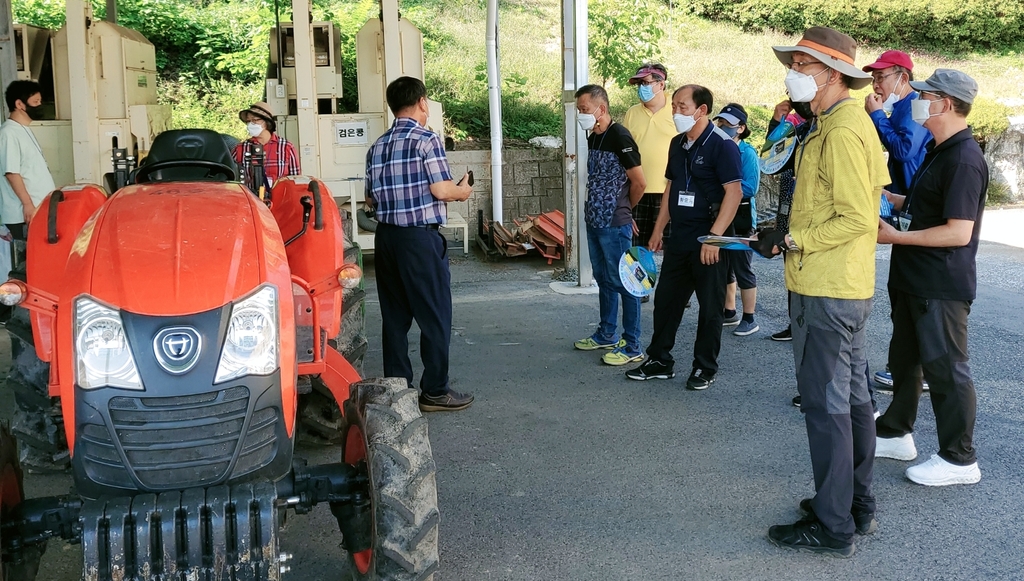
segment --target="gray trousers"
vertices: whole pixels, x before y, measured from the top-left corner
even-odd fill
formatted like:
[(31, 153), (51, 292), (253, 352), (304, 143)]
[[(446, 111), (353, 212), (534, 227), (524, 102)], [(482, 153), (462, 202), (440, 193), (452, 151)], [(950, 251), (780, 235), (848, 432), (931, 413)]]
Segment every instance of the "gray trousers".
[(830, 535), (841, 541), (851, 541), (855, 529), (852, 513), (875, 512), (875, 501), (871, 491), (876, 433), (866, 374), (865, 331), (872, 304), (872, 299), (855, 300), (814, 297), (791, 293), (791, 319), (796, 375), (808, 436), (816, 493), (812, 501), (813, 511)]

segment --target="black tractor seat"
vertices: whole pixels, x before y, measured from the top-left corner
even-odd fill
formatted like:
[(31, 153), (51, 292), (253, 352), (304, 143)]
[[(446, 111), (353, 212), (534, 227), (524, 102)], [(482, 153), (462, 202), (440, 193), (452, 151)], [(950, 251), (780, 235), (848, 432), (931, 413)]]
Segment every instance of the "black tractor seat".
[(183, 129), (165, 131), (155, 138), (148, 154), (129, 177), (129, 183), (137, 184), (155, 182), (205, 181), (236, 181), (238, 174), (238, 169), (223, 136), (215, 131), (204, 129)]

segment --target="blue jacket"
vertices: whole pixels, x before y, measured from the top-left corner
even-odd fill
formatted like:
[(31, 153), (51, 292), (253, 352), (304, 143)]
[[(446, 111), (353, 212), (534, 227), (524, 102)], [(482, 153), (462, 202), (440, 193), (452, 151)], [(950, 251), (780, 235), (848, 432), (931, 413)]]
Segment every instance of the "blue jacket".
[(932, 138), (930, 132), (922, 125), (913, 120), (911, 102), (917, 98), (917, 92), (913, 91), (895, 104), (891, 115), (887, 116), (883, 110), (873, 111), (870, 115), (883, 145), (889, 154), (888, 167), (892, 183), (888, 186), (889, 191), (905, 195), (908, 191), (914, 175), (920, 166), (926, 153), (925, 146)]
[(741, 156), (742, 176), (741, 188), (744, 199), (749, 200), (751, 205), (752, 220), (752, 224), (756, 227), (757, 214), (755, 205), (756, 195), (759, 189), (761, 177), (757, 151), (749, 144), (745, 140), (739, 142), (739, 147)]

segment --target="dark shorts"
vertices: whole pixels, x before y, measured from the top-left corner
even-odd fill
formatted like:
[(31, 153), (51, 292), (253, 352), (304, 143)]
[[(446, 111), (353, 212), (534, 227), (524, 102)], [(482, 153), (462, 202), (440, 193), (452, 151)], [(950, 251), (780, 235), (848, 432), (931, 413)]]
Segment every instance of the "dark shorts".
[(752, 269), (752, 265), (753, 253), (748, 251), (728, 251), (730, 254), (730, 269), (728, 283), (736, 282), (741, 291), (756, 288), (757, 284), (756, 277)]

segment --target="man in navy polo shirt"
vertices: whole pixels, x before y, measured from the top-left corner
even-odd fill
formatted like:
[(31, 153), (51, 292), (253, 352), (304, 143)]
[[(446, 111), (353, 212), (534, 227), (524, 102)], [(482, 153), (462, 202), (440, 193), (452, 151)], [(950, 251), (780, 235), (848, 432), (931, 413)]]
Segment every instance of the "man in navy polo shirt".
[(713, 382), (718, 369), (717, 358), (720, 350), (726, 285), (729, 271), (727, 254), (716, 247), (700, 243), (696, 238), (707, 235), (732, 235), (732, 223), (742, 198), (742, 172), (740, 152), (736, 143), (709, 121), (709, 114), (713, 107), (713, 95), (707, 88), (696, 85), (686, 85), (676, 90), (672, 97), (673, 119), (679, 134), (671, 141), (666, 172), (667, 186), (649, 245), (650, 250), (657, 251), (663, 247), (663, 231), (671, 218), (673, 234), (664, 245), (665, 256), (655, 296), (654, 330), (644, 363), (625, 374), (635, 380), (674, 378), (674, 362), (671, 352), (686, 303), (695, 292), (700, 304), (692, 370), (686, 384), (689, 389), (704, 390)]
[(978, 89), (976, 82), (963, 72), (938, 68), (927, 81), (910, 83), (920, 94), (913, 104), (913, 119), (929, 129), (934, 138), (906, 196), (895, 199), (895, 209), (899, 211), (899, 230), (880, 220), (877, 242), (893, 244), (888, 287), (892, 311), (893, 333), (889, 348), (889, 365), (893, 378), (893, 402), (877, 421), (876, 457), (910, 461), (918, 455), (912, 434), (922, 391), (922, 374), (930, 385), (931, 401), (935, 416), (939, 449), (929, 460), (906, 469), (906, 477), (916, 483), (929, 486), (978, 483), (981, 477), (972, 440), (976, 416), (976, 395), (968, 361), (967, 321), (977, 288), (976, 257), (990, 173), (982, 152), (966, 121)]

